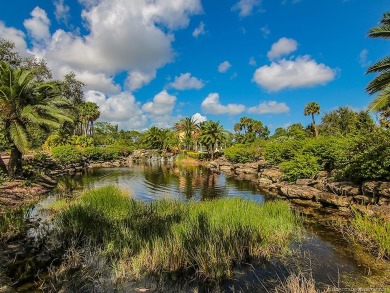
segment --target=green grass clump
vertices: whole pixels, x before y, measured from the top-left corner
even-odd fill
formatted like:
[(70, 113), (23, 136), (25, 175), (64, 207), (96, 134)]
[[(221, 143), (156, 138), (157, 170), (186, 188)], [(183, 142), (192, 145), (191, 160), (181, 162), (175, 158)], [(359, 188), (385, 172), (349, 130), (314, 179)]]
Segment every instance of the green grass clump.
[(234, 267), (253, 258), (258, 259), (287, 251), (288, 245), (293, 236), (300, 232), (299, 220), (292, 212), (287, 202), (272, 202), (261, 205), (255, 202), (237, 198), (225, 198), (212, 201), (187, 203), (171, 200), (164, 200), (148, 203), (133, 200), (125, 193), (116, 187), (109, 186), (87, 192), (75, 203), (59, 214), (57, 219), (59, 232), (66, 246), (73, 245), (93, 247), (113, 262), (117, 279), (138, 278), (147, 275), (158, 275), (182, 273), (193, 274), (202, 279), (217, 280), (232, 276)]
[(365, 243), (367, 248), (372, 252), (377, 255), (378, 258), (383, 258), (390, 259), (390, 222), (374, 217), (370, 217), (357, 212), (356, 211), (351, 223), (352, 231), (354, 238), (358, 239), (359, 242)]
[(2, 243), (13, 240), (13, 239), (18, 238), (22, 234), (27, 231), (28, 223), (26, 219), (26, 214), (30, 208), (29, 206), (25, 206), (15, 210), (10, 210), (0, 215), (0, 243)]

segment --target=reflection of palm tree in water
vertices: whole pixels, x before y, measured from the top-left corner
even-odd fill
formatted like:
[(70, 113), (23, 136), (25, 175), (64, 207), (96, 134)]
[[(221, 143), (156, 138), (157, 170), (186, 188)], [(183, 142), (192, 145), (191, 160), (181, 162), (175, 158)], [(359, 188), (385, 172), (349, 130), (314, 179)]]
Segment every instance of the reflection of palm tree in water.
[(217, 186), (217, 183), (219, 179), (219, 174), (216, 173), (209, 170), (207, 170), (203, 176), (204, 181), (203, 182), (201, 189), (201, 200), (205, 200), (219, 198), (224, 196), (226, 192), (225, 193), (225, 189)]

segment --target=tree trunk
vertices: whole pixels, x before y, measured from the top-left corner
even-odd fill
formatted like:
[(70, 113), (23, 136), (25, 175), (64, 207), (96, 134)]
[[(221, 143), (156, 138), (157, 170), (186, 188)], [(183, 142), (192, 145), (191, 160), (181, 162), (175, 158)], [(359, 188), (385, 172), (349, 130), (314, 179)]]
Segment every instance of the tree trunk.
[(8, 173), (7, 168), (2, 158), (0, 156), (0, 172), (5, 173), (3, 174), (7, 174)]
[(211, 159), (214, 160), (214, 155), (215, 147), (213, 143), (211, 146)]
[(318, 138), (318, 132), (316, 122), (315, 124), (314, 114), (312, 114), (312, 123), (315, 133), (315, 138)]
[(22, 153), (14, 146), (11, 150), (10, 160), (9, 161), (8, 168), (8, 172), (9, 176), (13, 178), (18, 177), (22, 177), (23, 170), (22, 167)]

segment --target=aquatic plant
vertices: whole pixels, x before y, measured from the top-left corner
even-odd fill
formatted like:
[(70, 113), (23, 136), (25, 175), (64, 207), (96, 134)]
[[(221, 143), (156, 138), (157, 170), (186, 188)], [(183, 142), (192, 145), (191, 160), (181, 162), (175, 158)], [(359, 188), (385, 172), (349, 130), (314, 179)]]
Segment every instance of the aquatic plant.
[(251, 259), (260, 259), (287, 252), (290, 240), (300, 232), (300, 219), (291, 210), (288, 203), (279, 201), (262, 204), (238, 198), (225, 198), (211, 201), (186, 203), (168, 199), (147, 203), (134, 200), (125, 192), (114, 186), (106, 186), (86, 193), (57, 216), (57, 234), (65, 250), (71, 247), (96, 251), (114, 268), (115, 280), (137, 279), (149, 275), (160, 276), (175, 274), (193, 275), (198, 278), (216, 281), (233, 276), (235, 266)]

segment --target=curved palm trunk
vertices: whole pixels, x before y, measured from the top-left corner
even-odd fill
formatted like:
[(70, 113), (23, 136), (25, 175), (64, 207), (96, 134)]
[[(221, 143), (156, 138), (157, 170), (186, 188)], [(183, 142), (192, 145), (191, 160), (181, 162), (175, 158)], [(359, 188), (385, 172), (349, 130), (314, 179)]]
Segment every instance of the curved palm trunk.
[(8, 168), (8, 172), (9, 176), (13, 178), (17, 177), (21, 177), (23, 172), (22, 165), (22, 153), (14, 146), (11, 150), (10, 160), (9, 161)]
[(318, 138), (318, 131), (316, 123), (315, 124), (314, 114), (312, 114), (312, 122), (315, 133), (315, 138)]

